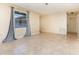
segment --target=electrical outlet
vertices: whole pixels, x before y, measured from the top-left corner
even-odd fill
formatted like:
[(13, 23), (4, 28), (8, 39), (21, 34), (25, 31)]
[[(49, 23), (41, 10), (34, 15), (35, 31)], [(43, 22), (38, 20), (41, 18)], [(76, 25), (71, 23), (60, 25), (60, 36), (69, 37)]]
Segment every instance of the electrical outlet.
[(65, 33), (63, 32), (65, 32), (65, 28), (60, 28), (59, 32)]

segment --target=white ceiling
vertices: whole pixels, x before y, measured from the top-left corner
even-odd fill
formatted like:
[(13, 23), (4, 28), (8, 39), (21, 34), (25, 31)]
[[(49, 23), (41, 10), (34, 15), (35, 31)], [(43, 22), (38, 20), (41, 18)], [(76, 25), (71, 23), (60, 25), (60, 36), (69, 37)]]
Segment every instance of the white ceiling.
[(43, 3), (16, 3), (14, 4), (25, 8), (31, 11), (33, 11), (39, 13), (39, 14), (44, 15), (55, 13), (65, 12), (72, 11), (79, 11), (79, 4), (77, 3), (49, 3), (47, 6)]

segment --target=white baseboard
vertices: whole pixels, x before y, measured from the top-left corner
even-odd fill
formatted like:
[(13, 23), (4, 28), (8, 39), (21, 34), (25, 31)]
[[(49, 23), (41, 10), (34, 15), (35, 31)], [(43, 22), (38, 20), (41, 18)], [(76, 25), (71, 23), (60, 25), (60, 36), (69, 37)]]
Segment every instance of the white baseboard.
[(35, 32), (37, 33), (33, 33), (30, 35), (36, 35), (41, 33), (39, 32)]

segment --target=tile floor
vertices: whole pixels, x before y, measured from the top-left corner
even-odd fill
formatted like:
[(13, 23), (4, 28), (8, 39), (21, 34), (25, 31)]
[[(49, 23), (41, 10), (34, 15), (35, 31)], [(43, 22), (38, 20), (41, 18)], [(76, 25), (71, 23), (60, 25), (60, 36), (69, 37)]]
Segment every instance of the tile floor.
[(42, 34), (32, 36), (30, 37), (26, 37), (19, 39), (16, 40), (12, 42), (4, 43), (0, 45), (0, 55), (51, 55), (49, 54), (54, 55), (68, 55), (75, 54), (79, 54), (79, 39), (76, 34), (68, 34), (67, 36), (65, 35), (54, 34), (46, 33), (40, 33)]

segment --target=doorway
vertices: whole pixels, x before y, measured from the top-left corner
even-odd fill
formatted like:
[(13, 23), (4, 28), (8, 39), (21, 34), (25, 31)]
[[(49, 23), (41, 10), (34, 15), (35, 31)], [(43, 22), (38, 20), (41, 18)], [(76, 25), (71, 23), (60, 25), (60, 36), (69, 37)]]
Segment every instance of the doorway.
[(78, 30), (77, 25), (77, 12), (67, 12), (67, 35), (73, 35), (77, 36), (77, 28)]

